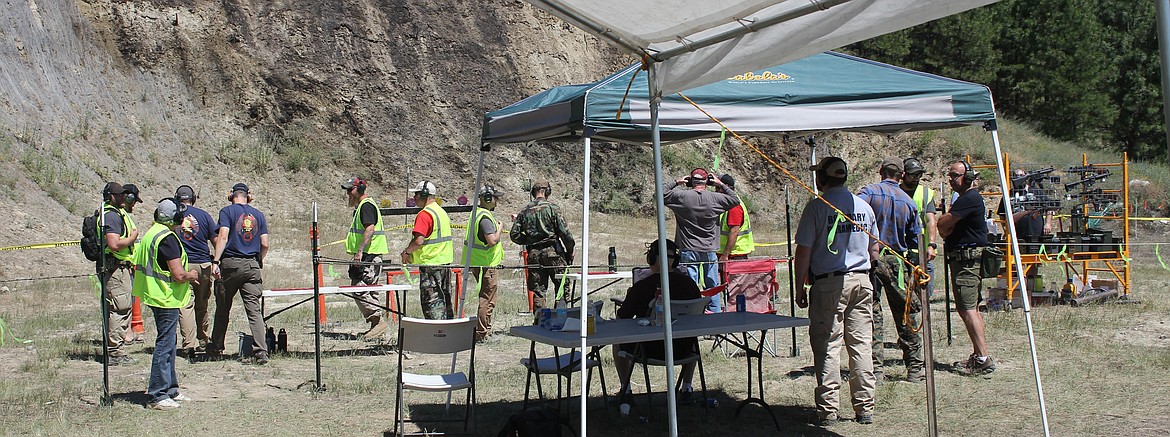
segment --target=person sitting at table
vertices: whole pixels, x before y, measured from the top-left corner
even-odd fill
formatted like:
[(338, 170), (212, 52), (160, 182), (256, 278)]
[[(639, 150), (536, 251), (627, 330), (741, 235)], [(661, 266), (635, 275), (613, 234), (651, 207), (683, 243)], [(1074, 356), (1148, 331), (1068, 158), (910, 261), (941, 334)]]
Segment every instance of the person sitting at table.
[[(651, 275), (634, 283), (628, 290), (623, 302), (616, 310), (617, 317), (623, 319), (652, 316), (654, 303), (660, 289), (659, 244), (655, 241), (649, 245), (646, 255), (646, 259)], [(633, 368), (633, 362), (618, 353), (624, 351), (631, 355), (635, 353), (636, 348), (640, 345), (648, 358), (665, 359), (665, 341), (652, 341), (650, 342), (621, 344), (614, 348), (614, 362), (621, 385), (619, 394), (621, 415), (628, 415), (632, 401), (630, 378)], [(674, 242), (668, 239), (665, 244), (671, 270), (669, 274), (670, 288), (668, 298), (675, 300), (697, 299), (701, 297), (700, 291), (696, 283), (687, 274), (676, 271), (681, 258), (679, 247)], [(679, 400), (689, 399), (693, 393), (692, 384), (695, 367), (695, 362), (683, 366), (681, 374), (682, 383)], [(693, 338), (673, 339), (673, 345), (676, 357), (681, 357), (699, 353), (698, 342)]]

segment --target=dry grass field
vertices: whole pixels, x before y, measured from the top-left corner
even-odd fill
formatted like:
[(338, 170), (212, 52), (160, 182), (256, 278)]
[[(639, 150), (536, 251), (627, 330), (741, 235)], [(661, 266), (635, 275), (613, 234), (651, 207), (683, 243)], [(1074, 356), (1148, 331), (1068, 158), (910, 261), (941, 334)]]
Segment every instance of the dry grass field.
[[(313, 392), (312, 309), (306, 305), (274, 317), (268, 325), (289, 330), (291, 354), (277, 354), (267, 366), (245, 365), (234, 359), (177, 363), (182, 390), (196, 400), (173, 412), (144, 410), (152, 341), (130, 348), (138, 363), (110, 369), (113, 406), (99, 407), (102, 372), (94, 354), (100, 324), (93, 294), (86, 280), (67, 279), (25, 283), (0, 296), (0, 314), (13, 334), (33, 342), (19, 345), (10, 336), (0, 351), (0, 435), (377, 435), (392, 426), (396, 357), (393, 334), (377, 344), (354, 338), (364, 328), (350, 300), (332, 296), (327, 303), (328, 323), (323, 330), (323, 392)], [(1170, 368), (1170, 305), (1165, 298), (1169, 274), (1157, 263), (1152, 246), (1135, 247), (1133, 296), (1139, 303), (1035, 307), (1032, 316), (1052, 435), (1170, 435), (1170, 397), (1164, 369)], [(897, 381), (903, 374), (895, 345), (887, 344), (887, 380), (879, 386), (875, 425), (842, 423), (823, 431), (808, 424), (815, 378), (809, 373), (812, 363), (805, 329), (796, 330), (799, 356), (791, 357), (792, 331), (778, 331), (778, 357), (764, 358), (765, 397), (781, 423), (778, 432), (761, 408), (748, 405), (737, 418), (734, 405), (747, 395), (742, 358), (728, 358), (717, 351), (704, 356), (708, 388), (720, 404), (707, 412), (695, 405), (679, 406), (679, 435), (844, 435), (887, 436), (926, 434), (925, 386)], [(950, 363), (967, 357), (971, 347), (956, 316), (953, 343), (948, 345), (942, 300), (933, 301), (937, 411), (940, 435), (1042, 435), (1040, 416), (1022, 309), (987, 313), (988, 342), (1000, 368), (988, 378), (967, 378), (950, 371)], [(503, 275), (494, 335), (477, 348), (480, 435), (495, 435), (509, 416), (522, 410), (525, 374), (517, 361), (528, 353), (528, 342), (506, 335), (507, 327), (527, 323), (520, 270), (506, 270)], [(593, 218), (594, 234), (593, 264), (604, 264), (606, 246), (617, 246), (621, 264), (638, 264), (643, 244), (653, 239), (653, 220), (603, 216)], [(603, 405), (596, 379), (589, 400), (589, 435), (666, 435), (665, 408), (643, 422), (644, 404), (637, 404), (632, 418), (619, 418), (615, 405)], [(309, 284), (308, 254), (298, 249), (280, 249), (265, 274), (273, 288)], [(441, 417), (444, 396), (414, 393), (408, 397), (413, 418)], [(445, 357), (410, 356), (405, 362), (412, 369), (450, 365)], [(784, 242), (783, 228), (771, 229), (761, 223), (756, 241)], [(288, 236), (275, 235), (273, 241), (299, 248), (302, 230), (288, 229)], [(1145, 228), (1134, 241), (1162, 241), (1166, 234)], [(605, 366), (610, 393), (616, 391), (616, 376), (608, 359)], [(232, 331), (245, 329), (241, 307), (236, 304)], [(790, 304), (785, 290), (776, 305), (786, 315)], [(762, 249), (764, 255), (783, 255), (783, 245)], [(408, 310), (418, 314), (417, 296), (410, 296)], [(1046, 277), (1060, 276), (1056, 266), (1045, 267)], [(509, 242), (507, 263), (515, 262), (515, 249)], [(148, 339), (153, 335), (152, 319), (146, 317)], [(292, 300), (270, 300), (269, 309)], [(339, 255), (339, 248), (331, 245), (325, 255)], [(894, 338), (892, 324), (887, 323), (887, 339)], [(606, 290), (615, 295), (625, 290), (616, 286)], [(660, 371), (651, 377), (664, 382)]]

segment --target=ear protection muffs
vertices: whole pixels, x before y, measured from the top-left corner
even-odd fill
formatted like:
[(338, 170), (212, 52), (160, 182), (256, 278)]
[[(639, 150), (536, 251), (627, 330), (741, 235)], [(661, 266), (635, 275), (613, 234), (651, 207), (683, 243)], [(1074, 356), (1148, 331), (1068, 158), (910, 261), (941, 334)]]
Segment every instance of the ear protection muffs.
[[(230, 190), (227, 196), (227, 200), (229, 203), (233, 201), (235, 190)], [(250, 192), (250, 188), (249, 190), (245, 192), (247, 196), (247, 203), (251, 203), (253, 200), (253, 196)]]
[(180, 190), (185, 187), (191, 191), (191, 204), (195, 204), (197, 200), (198, 196), (195, 190), (191, 186), (183, 184), (176, 188), (175, 199), (180, 200), (179, 191)]
[(367, 187), (367, 181), (359, 177), (354, 176), (355, 184), (353, 188), (356, 189), (359, 195), (364, 193)]
[(187, 205), (183, 203), (177, 198), (168, 198), (160, 199), (159, 203), (169, 200), (171, 202), (176, 206), (175, 213), (169, 217), (162, 215), (160, 210), (157, 207), (154, 212), (155, 221), (172, 224), (176, 224), (181, 222), (187, 210)]
[[(681, 255), (680, 250), (676, 244), (671, 240), (667, 238), (666, 243), (667, 257), (670, 261), (670, 268), (674, 269), (679, 266), (681, 259)], [(646, 259), (647, 265), (653, 265), (658, 263), (658, 241), (656, 240), (655, 242), (651, 243), (646, 253)]]
[(133, 192), (129, 192), (127, 193), (126, 194), (126, 199), (125, 203), (129, 205), (137, 202), (138, 198)]
[(112, 193), (109, 192), (108, 188), (103, 187), (102, 192), (102, 197), (104, 201), (104, 202), (113, 204), (113, 200)]
[(970, 164), (965, 160), (962, 161), (965, 170), (964, 177), (964, 183), (970, 183), (979, 178), (979, 173), (972, 168)]
[(430, 197), (434, 194), (428, 190), (428, 185), (430, 185), (429, 180), (424, 180), (421, 185), (422, 189), (416, 192), (416, 193), (425, 197)]
[(538, 188), (542, 188), (545, 190), (545, 194), (546, 198), (550, 198), (553, 192), (551, 181), (548, 181), (547, 186), (539, 187), (533, 185), (530, 191), (530, 195), (535, 197), (535, 193)]

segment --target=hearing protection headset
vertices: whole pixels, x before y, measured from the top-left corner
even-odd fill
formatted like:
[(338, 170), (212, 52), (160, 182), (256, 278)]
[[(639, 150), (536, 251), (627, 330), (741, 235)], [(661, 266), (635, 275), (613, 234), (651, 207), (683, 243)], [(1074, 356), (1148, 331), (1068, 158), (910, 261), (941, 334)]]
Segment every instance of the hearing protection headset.
[(114, 196), (109, 192), (108, 185), (105, 188), (104, 186), (102, 190), (102, 194), (103, 200), (107, 203), (111, 203), (111, 205), (114, 201), (112, 196)]
[(533, 184), (530, 190), (530, 194), (535, 198), (535, 193), (537, 189), (543, 188), (545, 190), (545, 194), (546, 198), (551, 197), (553, 190), (551, 185), (551, 181), (539, 181), (544, 183), (539, 185)]
[(961, 161), (964, 166), (964, 184), (972, 183), (974, 181), (979, 178), (979, 173), (972, 168), (970, 164), (965, 160)]
[[(193, 206), (196, 203), (198, 196), (194, 188), (188, 185), (184, 184), (177, 187), (175, 194), (175, 198), (180, 201), (185, 200), (189, 200)], [(185, 199), (186, 196), (180, 195), (180, 191), (185, 187), (189, 190), (191, 194), (189, 199)]]
[(435, 193), (431, 193), (429, 189), (430, 184), (429, 180), (425, 180), (420, 184), (421, 188), (416, 193), (425, 197), (430, 197)]
[(367, 181), (359, 177), (354, 176), (354, 186), (350, 189), (357, 189), (359, 195), (364, 193), (367, 187)]
[[(244, 192), (247, 196), (247, 203), (251, 203), (253, 200), (253, 195), (251, 194), (250, 189), (244, 190), (238, 190)], [(228, 203), (232, 202), (236, 191), (233, 186), (233, 189), (228, 192), (227, 199)]]
[(479, 197), (482, 201), (487, 202), (491, 201), (497, 197), (494, 188), (489, 185), (485, 185), (483, 192), (481, 193)]
[(165, 202), (171, 202), (175, 207), (175, 211), (173, 215), (167, 216), (157, 207), (154, 212), (155, 221), (168, 224), (176, 224), (181, 222), (187, 209), (187, 206), (176, 198), (164, 198), (159, 201), (160, 205)]
[[(667, 238), (666, 243), (667, 258), (670, 260), (670, 268), (673, 269), (677, 268), (681, 260), (681, 255), (680, 250), (676, 243)], [(657, 239), (654, 242), (650, 244), (646, 253), (646, 259), (647, 265), (653, 265), (658, 263), (659, 247)]]

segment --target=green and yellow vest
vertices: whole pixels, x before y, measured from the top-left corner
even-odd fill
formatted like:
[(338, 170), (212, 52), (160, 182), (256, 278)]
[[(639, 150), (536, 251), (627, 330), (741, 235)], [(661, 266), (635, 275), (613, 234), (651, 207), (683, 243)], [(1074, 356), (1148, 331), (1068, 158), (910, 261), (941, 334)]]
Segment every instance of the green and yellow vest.
[(412, 264), (421, 265), (433, 265), (450, 264), (453, 260), (453, 245), (450, 228), (450, 220), (447, 214), (438, 203), (430, 203), (423, 208), (423, 212), (431, 214), (433, 221), (433, 228), (431, 234), (424, 239), (421, 247), (412, 254)]
[[(354, 211), (354, 215), (346, 241), (346, 251), (350, 254), (355, 254), (360, 251), (365, 229), (361, 221), (360, 212), (364, 203), (368, 203), (377, 208), (376, 203), (368, 197), (361, 200)], [(384, 231), (381, 213), (379, 211), (372, 236), (369, 245), (363, 253), (372, 254), (384, 254), (388, 253), (388, 248), (387, 239)]]
[[(146, 233), (137, 245), (142, 245), (135, 252), (133, 261), (136, 267), (133, 279), (132, 291), (134, 296), (138, 296), (145, 305), (160, 308), (180, 308), (185, 307), (191, 297), (190, 287), (188, 283), (175, 283), (171, 272), (162, 269), (157, 256), (159, 246), (164, 237), (174, 234), (168, 226), (156, 222)], [(181, 252), (181, 263), (184, 270), (188, 268), (188, 259), (185, 249), (179, 244)]]
[[(123, 231), (120, 238), (127, 238), (136, 227), (132, 215), (126, 213), (124, 209), (115, 207), (106, 203), (103, 208), (103, 216), (106, 211), (116, 211), (123, 220)], [(130, 262), (134, 262), (134, 247), (137, 243), (132, 244), (122, 249), (115, 251), (111, 251), (108, 245), (104, 244), (104, 234), (102, 238), (104, 251), (111, 254), (116, 259)]]
[(487, 243), (479, 238), (479, 225), (483, 217), (488, 218), (495, 226), (498, 230), (500, 225), (490, 210), (477, 207), (474, 215), (472, 224), (467, 233), (466, 240), (472, 242), (470, 257), (470, 266), (484, 266), (491, 267), (499, 265), (502, 261), (504, 254), (502, 244), (498, 243), (494, 246), (488, 247)]
[[(732, 248), (731, 255), (743, 255), (751, 253), (754, 249), (754, 240), (750, 224), (750, 220), (746, 208), (743, 208), (743, 223), (738, 234), (735, 246)], [(720, 217), (720, 253), (723, 253), (727, 245), (731, 227), (727, 224), (728, 218), (728, 213), (724, 212)]]

